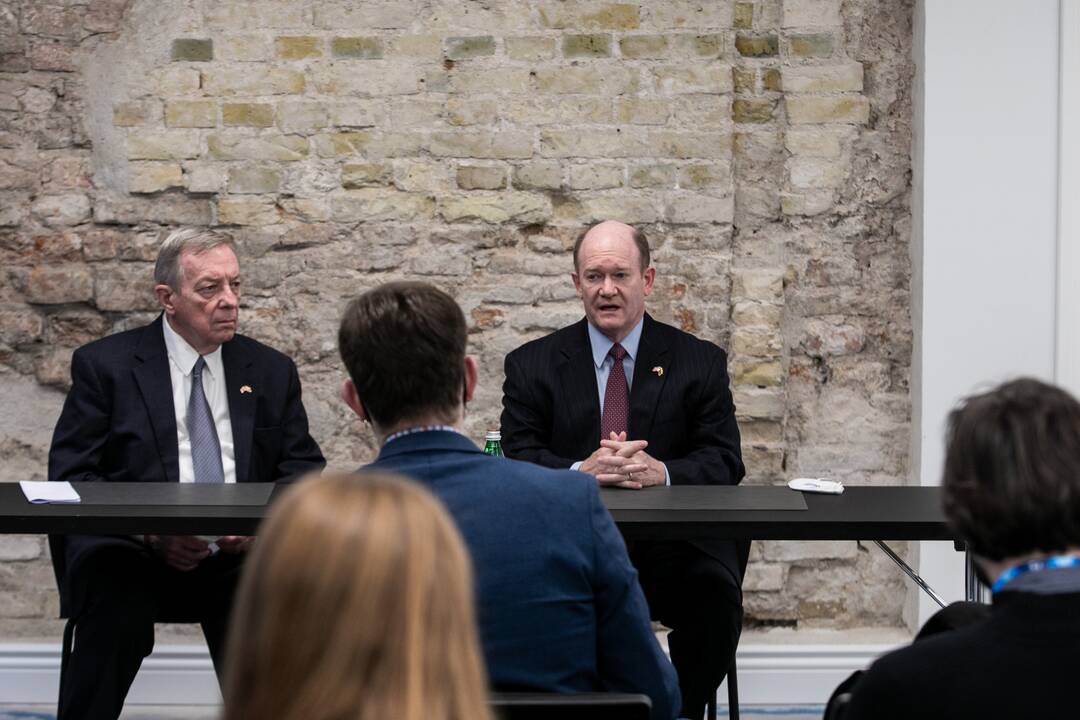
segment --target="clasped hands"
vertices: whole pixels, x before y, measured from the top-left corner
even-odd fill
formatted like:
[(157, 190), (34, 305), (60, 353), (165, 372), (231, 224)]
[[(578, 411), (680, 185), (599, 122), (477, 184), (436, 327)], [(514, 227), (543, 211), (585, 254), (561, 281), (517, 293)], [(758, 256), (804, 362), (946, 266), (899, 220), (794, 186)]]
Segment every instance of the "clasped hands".
[(617, 433), (611, 432), (609, 438), (601, 441), (601, 446), (584, 461), (578, 469), (594, 476), (601, 486), (640, 489), (650, 486), (666, 484), (665, 465), (644, 452), (649, 442), (643, 440), (626, 440), (626, 432)]
[[(167, 565), (182, 572), (193, 570), (203, 560), (211, 555), (209, 543), (199, 537), (183, 535), (145, 535), (145, 542)], [(254, 536), (223, 536), (215, 541), (221, 552), (231, 554), (239, 554), (247, 551), (254, 541)]]

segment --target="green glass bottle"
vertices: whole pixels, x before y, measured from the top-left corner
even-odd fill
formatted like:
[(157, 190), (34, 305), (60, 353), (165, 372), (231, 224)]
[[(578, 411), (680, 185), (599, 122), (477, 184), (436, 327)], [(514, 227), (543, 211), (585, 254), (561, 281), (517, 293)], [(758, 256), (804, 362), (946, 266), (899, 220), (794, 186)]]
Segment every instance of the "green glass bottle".
[(501, 445), (501, 431), (488, 431), (485, 436), (485, 445), (483, 451), (485, 454), (496, 457), (505, 457)]

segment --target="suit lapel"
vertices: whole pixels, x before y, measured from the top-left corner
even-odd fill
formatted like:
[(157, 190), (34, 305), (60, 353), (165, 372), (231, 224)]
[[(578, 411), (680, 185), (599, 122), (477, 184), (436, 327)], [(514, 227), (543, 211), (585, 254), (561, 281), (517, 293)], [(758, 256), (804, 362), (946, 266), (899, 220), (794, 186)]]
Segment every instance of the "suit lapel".
[(164, 321), (160, 315), (158, 320), (145, 328), (133, 355), (140, 362), (135, 366), (133, 373), (147, 411), (151, 428), (162, 464), (164, 476), (170, 482), (179, 482), (179, 474), (177, 431), (169, 362), (161, 323)]
[(237, 482), (247, 482), (252, 445), (256, 404), (256, 395), (248, 369), (252, 364), (252, 359), (235, 340), (225, 343), (222, 347), (222, 357), (233, 437)]
[[(667, 338), (654, 320), (646, 313), (634, 369), (633, 380), (630, 398), (629, 439), (647, 438), (652, 436), (652, 428), (659, 399), (668, 378), (667, 372), (669, 363)], [(656, 373), (653, 368), (661, 368)]]
[(554, 412), (561, 414), (572, 429), (572, 436), (581, 436), (583, 446), (595, 447), (599, 441), (600, 425), (600, 415), (598, 389), (586, 322), (584, 320), (573, 326), (561, 348), (562, 360), (555, 370), (562, 389), (561, 397), (565, 404), (565, 408), (554, 408)]

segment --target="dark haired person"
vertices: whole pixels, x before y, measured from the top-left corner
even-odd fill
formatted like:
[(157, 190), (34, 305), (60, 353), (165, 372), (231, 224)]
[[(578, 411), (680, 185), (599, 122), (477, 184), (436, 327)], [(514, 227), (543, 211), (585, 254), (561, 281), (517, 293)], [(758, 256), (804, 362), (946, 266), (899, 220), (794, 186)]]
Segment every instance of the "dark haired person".
[[(648, 486), (688, 484), (737, 484), (744, 475), (739, 436), (729, 384), (726, 355), (719, 347), (655, 320), (645, 312), (645, 299), (652, 291), (656, 270), (650, 266), (649, 245), (643, 232), (621, 222), (606, 221), (589, 228), (574, 244), (572, 279), (587, 316), (582, 321), (520, 347), (506, 357), (501, 427), (505, 455), (553, 468), (574, 468), (594, 476), (597, 484), (639, 490)], [(654, 618), (673, 629), (667, 638), (683, 696), (682, 717), (700, 719), (731, 663), (742, 628), (741, 570), (746, 558), (731, 540), (686, 542), (634, 542), (629, 550)]]
[[(977, 563), (994, 596), (988, 617), (963, 628), (919, 638), (914, 644), (881, 657), (860, 679), (842, 717), (846, 720), (932, 719), (977, 720), (1072, 717), (1076, 710), (1076, 671), (1080, 664), (1080, 404), (1063, 390), (1032, 379), (1020, 379), (968, 399), (949, 416), (943, 487), (946, 517), (976, 555)], [(931, 620), (967, 609), (960, 604), (943, 610)]]
[(550, 470), (526, 463), (487, 456), (461, 432), (465, 408), (477, 386), (477, 364), (465, 354), (467, 330), (463, 313), (451, 297), (428, 284), (396, 281), (367, 292), (347, 304), (339, 332), (339, 348), (349, 375), (342, 388), (343, 399), (361, 419), (370, 423), (382, 447), (372, 469), (396, 472), (421, 482), (447, 506), (470, 550), (475, 570), (481, 639), (492, 686), (497, 690), (566, 692), (615, 691), (647, 694), (652, 699), (652, 718), (670, 720), (680, 707), (675, 673), (650, 629), (645, 601), (622, 540), (591, 479), (582, 473)]
[[(49, 480), (61, 481), (209, 483), (272, 482), (323, 468), (323, 456), (309, 432), (296, 365), (288, 357), (237, 332), (241, 272), (230, 236), (195, 228), (175, 231), (160, 245), (154, 273), (155, 292), (163, 313), (148, 325), (100, 339), (76, 350), (71, 363), (72, 385), (56, 425), (49, 454)], [(189, 536), (104, 537), (76, 535), (49, 539), (56, 563), (67, 568), (60, 591), (63, 614), (77, 619), (73, 651), (61, 694), (59, 718), (117, 718), (143, 658), (153, 651), (155, 618), (180, 612), (199, 617), (216, 671), (222, 672), (226, 624), (242, 561), (253, 538), (232, 536), (217, 540), (221, 553), (212, 553), (206, 540)]]

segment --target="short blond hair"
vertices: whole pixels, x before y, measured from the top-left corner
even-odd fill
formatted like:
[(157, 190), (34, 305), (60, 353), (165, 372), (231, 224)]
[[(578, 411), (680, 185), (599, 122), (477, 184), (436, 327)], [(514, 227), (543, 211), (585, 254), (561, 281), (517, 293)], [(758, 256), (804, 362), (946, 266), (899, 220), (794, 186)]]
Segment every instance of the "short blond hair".
[(174, 290), (178, 290), (182, 272), (180, 257), (185, 250), (198, 254), (222, 245), (226, 245), (236, 252), (235, 242), (231, 236), (223, 232), (204, 228), (182, 228), (171, 232), (162, 243), (159, 248), (154, 271), (154, 283), (167, 285)]
[(320, 720), (343, 718), (362, 720), (490, 720), (485, 675), (476, 627), (471, 566), (462, 538), (441, 503), (419, 485), (393, 475), (369, 473), (357, 475), (331, 475), (300, 481), (270, 512), (244, 574), (235, 608), (228, 648), (224, 720)]

